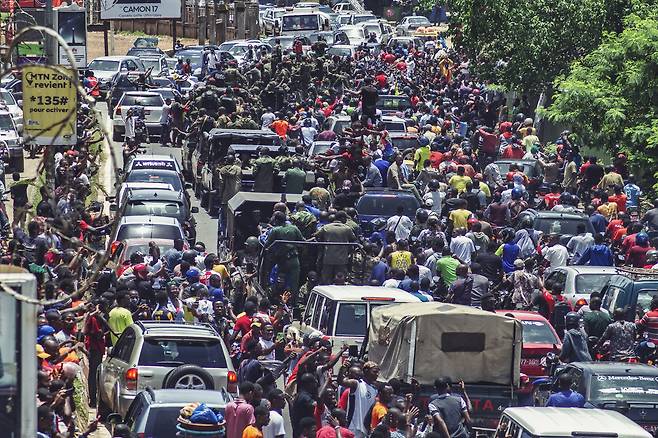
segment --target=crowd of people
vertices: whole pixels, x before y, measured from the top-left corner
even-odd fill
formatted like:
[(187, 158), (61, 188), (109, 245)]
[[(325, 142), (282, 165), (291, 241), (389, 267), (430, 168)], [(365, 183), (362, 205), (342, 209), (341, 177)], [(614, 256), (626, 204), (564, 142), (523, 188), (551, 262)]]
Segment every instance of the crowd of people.
[[(28, 268), (37, 278), (41, 300), (36, 351), (38, 362), (38, 424), (40, 437), (88, 436), (98, 426), (98, 420), (88, 423), (88, 408), (97, 406), (95, 370), (126, 327), (141, 319), (209, 323), (224, 339), (238, 372), (239, 396), (225, 408), (226, 438), (286, 437), (283, 415), (290, 415), (293, 438), (408, 437), (467, 437), (470, 405), (465, 385), (438, 376), (429, 406), (421, 405), (415, 393), (401, 393), (399, 382), (379, 382), (377, 363), (331, 353), (331, 345), (319, 335), (301, 336), (290, 328), (295, 308), (304, 308), (309, 293), (316, 284), (364, 284), (400, 288), (424, 302), (441, 301), (493, 310), (500, 308), (535, 310), (547, 318), (564, 338), (563, 361), (591, 358), (585, 334), (610, 342), (610, 359), (630, 354), (639, 331), (658, 343), (658, 300), (635, 324), (601, 310), (601, 297), (594, 294), (586, 307), (572, 308), (562, 295), (562, 286), (545, 281), (550, 271), (566, 265), (619, 266), (653, 269), (658, 262), (655, 237), (658, 226), (658, 199), (649, 210), (642, 212), (642, 191), (620, 152), (606, 166), (595, 156), (584, 157), (573, 137), (566, 131), (557, 139), (541, 139), (534, 124), (533, 109), (525, 96), (510, 103), (471, 73), (468, 58), (432, 42), (419, 49), (400, 46), (378, 49), (360, 46), (353, 59), (328, 56), (321, 40), (305, 53), (297, 46), (288, 54), (276, 43), (271, 54), (254, 51), (244, 64), (215, 62), (206, 65), (206, 76), (187, 101), (170, 108), (172, 116), (162, 121), (174, 145), (216, 128), (271, 129), (295, 154), (274, 160), (266, 147), (251, 161), (229, 156), (217, 171), (221, 181), (217, 199), (221, 209), (240, 188), (240, 169), (253, 167), (255, 191), (278, 192), (272, 170), (285, 171), (285, 193), (303, 193), (307, 171), (316, 173), (316, 182), (292, 211), (280, 202), (260, 235), (247, 238), (244, 249), (228, 256), (211, 253), (200, 240), (188, 250), (182, 240), (163, 253), (154, 242), (147, 253), (133, 252), (121, 267), (106, 262), (105, 239), (112, 225), (97, 202), (89, 202), (90, 180), (97, 173), (97, 161), (89, 155), (90, 135), (81, 135), (77, 145), (56, 154), (56, 191), (41, 188), (38, 204), (33, 207), (21, 180), (9, 187), (14, 202), (13, 233), (2, 263)], [(359, 220), (356, 203), (368, 187), (410, 191), (422, 205), (416, 212), (396, 204), (388, 217), (375, 219), (366, 228)], [(407, 96), (412, 106), (398, 114), (419, 138), (411, 150), (398, 149), (382, 121), (377, 104), (380, 93)], [(270, 275), (256, 288), (249, 286), (257, 277), (233, 274), (257, 265), (262, 250), (278, 240), (345, 243), (320, 249), (320, 263), (309, 263), (304, 248), (292, 243), (274, 246), (266, 262)], [(545, 234), (534, 229), (530, 211), (581, 213), (588, 220), (565, 242), (559, 227)], [(510, 165), (503, 173), (497, 159), (536, 160), (542, 179), (530, 178), (523, 166)], [(334, 141), (328, 152), (308, 158), (305, 153), (315, 141)], [(339, 134), (330, 129), (330, 116), (349, 116), (352, 123)], [(272, 374), (258, 359), (276, 359), (287, 365)], [(81, 107), (78, 129), (89, 133), (93, 122)], [(117, 425), (113, 436), (132, 437), (126, 425)], [(333, 373), (337, 361), (343, 360), (339, 373)]]

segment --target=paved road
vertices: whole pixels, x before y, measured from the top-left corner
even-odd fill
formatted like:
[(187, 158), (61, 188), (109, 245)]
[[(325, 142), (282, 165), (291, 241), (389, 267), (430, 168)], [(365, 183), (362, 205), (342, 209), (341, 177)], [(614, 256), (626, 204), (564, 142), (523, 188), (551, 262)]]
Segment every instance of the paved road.
[[(204, 242), (209, 251), (214, 251), (217, 246), (217, 219), (209, 216), (206, 210), (200, 207), (199, 202), (194, 196), (193, 192), (190, 191), (193, 206), (199, 207), (199, 213), (195, 214), (195, 218), (197, 223), (197, 235), (199, 240)], [(179, 148), (163, 147), (158, 143), (151, 143), (146, 146), (146, 154), (161, 154), (172, 155), (180, 161), (181, 156)], [(105, 167), (105, 173), (107, 176), (105, 179), (105, 185), (109, 186), (108, 192), (114, 194), (113, 188), (116, 181), (110, 167)], [(115, 156), (119, 161), (117, 165), (122, 167), (122, 142), (112, 142), (111, 145)], [(286, 432), (286, 436), (292, 436), (292, 430), (287, 408), (284, 412), (284, 419)], [(103, 103), (99, 103), (99, 108), (105, 117), (103, 119), (107, 124), (111, 133), (111, 120), (107, 116), (107, 106)], [(93, 436), (96, 438), (110, 438), (110, 434), (104, 427), (100, 426), (98, 431)], [(283, 382), (281, 378), (277, 383), (279, 388), (283, 388)], [(95, 419), (95, 410), (90, 414), (90, 420)]]

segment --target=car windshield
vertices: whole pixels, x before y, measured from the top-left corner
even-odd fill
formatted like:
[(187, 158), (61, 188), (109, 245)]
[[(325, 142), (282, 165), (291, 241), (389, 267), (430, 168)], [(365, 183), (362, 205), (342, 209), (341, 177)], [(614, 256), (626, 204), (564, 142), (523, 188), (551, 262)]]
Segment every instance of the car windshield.
[(402, 122), (384, 122), (385, 128), (390, 132), (406, 132), (405, 128), (405, 124)]
[(161, 90), (154, 91), (161, 95), (163, 99), (163, 100), (169, 98), (167, 99), (175, 100), (176, 97), (174, 92), (173, 89), (165, 89)]
[(590, 378), (590, 395), (589, 399), (594, 402), (609, 401), (648, 402), (658, 404), (658, 373), (654, 376), (620, 375), (595, 375)]
[[(328, 50), (329, 55), (335, 56), (346, 57), (351, 57), (352, 53), (350, 49), (346, 48), (341, 48), (333, 47)], [(341, 130), (342, 132), (342, 127)]]
[(120, 106), (132, 106), (155, 107), (161, 107), (164, 103), (161, 96), (157, 95), (151, 95), (147, 96), (139, 95), (130, 95), (126, 94), (121, 101)]
[(349, 39), (365, 39), (365, 34), (363, 28), (347, 28), (343, 30)]
[(586, 218), (578, 219), (554, 218), (537, 218), (534, 222), (534, 229), (542, 232), (545, 234), (553, 234), (574, 235), (578, 234), (578, 225), (585, 224), (588, 230), (591, 228)]
[[(177, 420), (184, 405), (182, 404), (179, 406), (161, 406), (153, 405), (148, 412), (148, 417), (144, 432), (139, 434), (139, 436), (165, 438), (175, 438), (181, 435), (177, 429)], [(206, 403), (208, 407), (218, 410), (223, 414), (225, 409), (212, 404)]]
[(182, 191), (183, 189), (180, 178), (176, 172), (155, 172), (151, 169), (147, 170), (134, 170), (130, 172), (127, 177), (126, 182), (141, 182), (164, 183), (171, 184), (175, 191)]
[(157, 73), (161, 71), (161, 64), (160, 60), (141, 59), (146, 69), (151, 68), (153, 68), (153, 71)]
[(282, 31), (308, 31), (319, 30), (319, 22), (318, 15), (311, 14), (307, 15), (287, 15), (283, 16), (282, 21)]
[(160, 224), (126, 224), (121, 226), (117, 234), (117, 240), (130, 239), (128, 238), (165, 239), (170, 239), (172, 240), (185, 238), (181, 234), (180, 230), (177, 226)]
[[(125, 249), (123, 253), (124, 254), (123, 258), (125, 259), (130, 255), (136, 252), (140, 252), (144, 254), (149, 254), (150, 248), (149, 243), (145, 243), (139, 244), (132, 244)], [(157, 245), (159, 249), (161, 254), (163, 254), (170, 249), (173, 248), (173, 241), (170, 243), (166, 243), (158, 242)], [(144, 256), (147, 258), (151, 259), (151, 256)]]
[(377, 106), (379, 109), (391, 111), (403, 111), (411, 107), (411, 103), (409, 98), (391, 97), (387, 97), (381, 96), (378, 101)]
[[(533, 178), (536, 174), (535, 170), (536, 170), (534, 163), (517, 163), (516, 162), (517, 166), (522, 166), (522, 173), (523, 173), (530, 178)], [(501, 174), (506, 174), (509, 170), (512, 163), (506, 162), (502, 163), (497, 161), (497, 165), (499, 169)]]
[(580, 274), (576, 276), (575, 286), (577, 286), (575, 290), (577, 294), (585, 294), (589, 295), (593, 292), (600, 292), (603, 288), (612, 274), (606, 274), (599, 273), (595, 274)]
[(369, 35), (373, 33), (377, 36), (381, 36), (381, 30), (378, 24), (368, 24), (363, 26), (367, 34)]
[(201, 62), (202, 52), (201, 50), (181, 50), (175, 53), (175, 58), (182, 58), (185, 62), (188, 58), (190, 60), (191, 66), (194, 69), (201, 66)]
[(235, 55), (240, 56), (246, 54), (249, 48), (248, 46), (244, 45), (235, 45), (229, 49), (228, 52), (235, 56)]
[(341, 303), (339, 309), (336, 327), (335, 336), (352, 336), (363, 337), (365, 334), (367, 325), (366, 304), (364, 303)]
[(5, 104), (10, 105), (16, 105), (16, 101), (13, 96), (11, 92), (7, 91), (0, 91), (0, 100), (4, 101)]
[(326, 153), (330, 148), (333, 144), (331, 142), (328, 142), (324, 143), (314, 143), (311, 149), (312, 154), (310, 155), (318, 155)]
[(119, 61), (109, 60), (94, 60), (88, 65), (88, 69), (95, 71), (99, 71), (114, 72), (119, 70)]
[(642, 311), (639, 313), (643, 315), (643, 314), (650, 310), (650, 305), (652, 300), (654, 296), (658, 295), (658, 290), (654, 289), (640, 289), (638, 292), (637, 305), (636, 307), (638, 311)]
[(129, 201), (126, 206), (123, 214), (126, 216), (149, 215), (169, 217), (178, 218), (182, 216), (183, 207), (182, 203), (167, 201)]
[(425, 17), (412, 17), (408, 19), (410, 23), (415, 25), (418, 24), (430, 24), (429, 20)]
[(532, 344), (550, 344), (557, 343), (558, 340), (552, 330), (548, 326), (547, 324), (542, 321), (530, 320), (521, 320), (523, 327), (523, 343)]
[(14, 130), (14, 126), (12, 120), (11, 115), (7, 114), (0, 114), (0, 131), (12, 131)]
[(221, 344), (219, 340), (207, 339), (192, 340), (190, 339), (179, 339), (145, 338), (140, 355), (139, 361), (139, 365), (150, 366), (161, 366), (174, 367), (185, 364), (191, 364), (199, 366), (203, 368), (226, 368), (227, 364)]
[(390, 217), (395, 215), (396, 209), (401, 204), (404, 208), (404, 214), (409, 217), (414, 217), (419, 204), (418, 200), (412, 196), (402, 196), (399, 194), (380, 194), (376, 195), (367, 195), (360, 198), (357, 204), (357, 210), (360, 215), (366, 215)]
[(353, 18), (354, 25), (362, 22), (378, 19), (373, 15), (355, 15)]

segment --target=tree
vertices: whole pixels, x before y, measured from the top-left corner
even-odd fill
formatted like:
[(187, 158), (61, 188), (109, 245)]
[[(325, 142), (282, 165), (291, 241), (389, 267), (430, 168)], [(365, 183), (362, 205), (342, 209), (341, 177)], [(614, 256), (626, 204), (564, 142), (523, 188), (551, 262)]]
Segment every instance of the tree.
[(618, 34), (607, 34), (599, 47), (581, 60), (574, 62), (567, 76), (558, 78), (555, 82), (556, 93), (552, 104), (546, 111), (547, 118), (555, 122), (570, 125), (586, 144), (605, 147), (614, 151), (617, 145), (628, 154), (630, 160), (654, 179), (658, 174), (654, 169), (658, 160), (658, 13), (650, 11), (641, 15), (633, 14), (626, 18), (624, 30)]
[(456, 43), (469, 55), (479, 76), (511, 89), (526, 91), (543, 91), (560, 74), (567, 70), (571, 62), (597, 47), (605, 30), (617, 30), (618, 24), (617, 16), (623, 16), (628, 0), (453, 0), (449, 3), (452, 16), (452, 28)]

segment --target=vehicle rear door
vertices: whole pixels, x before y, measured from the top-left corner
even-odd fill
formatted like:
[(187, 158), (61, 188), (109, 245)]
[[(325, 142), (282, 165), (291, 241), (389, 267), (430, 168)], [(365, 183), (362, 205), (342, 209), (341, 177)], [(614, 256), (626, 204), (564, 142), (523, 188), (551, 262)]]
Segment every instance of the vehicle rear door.
[(116, 386), (123, 387), (124, 383), (124, 376), (125, 372), (130, 366), (130, 360), (136, 339), (134, 328), (128, 327), (124, 331), (109, 355), (107, 360), (104, 365), (103, 370), (103, 380), (100, 384), (104, 386), (104, 391), (111, 403), (112, 401), (111, 397), (115, 396), (114, 389)]

